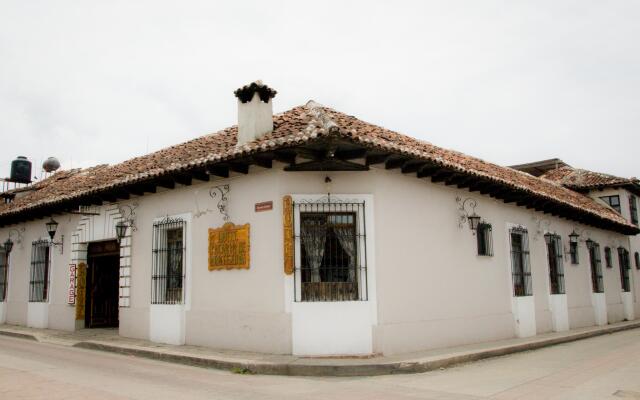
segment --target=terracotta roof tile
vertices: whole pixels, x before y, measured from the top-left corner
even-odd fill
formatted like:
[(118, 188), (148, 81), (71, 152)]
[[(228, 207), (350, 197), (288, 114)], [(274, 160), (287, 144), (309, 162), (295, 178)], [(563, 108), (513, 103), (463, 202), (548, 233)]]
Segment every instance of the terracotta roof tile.
[(490, 163), (452, 150), (448, 150), (414, 138), (368, 123), (310, 101), (306, 106), (296, 107), (283, 113), (274, 115), (274, 131), (241, 147), (236, 147), (237, 137), (237, 127), (233, 127), (111, 166), (103, 165), (81, 170), (61, 171), (33, 186), (34, 190), (17, 198), (9, 204), (0, 204), (0, 221), (5, 216), (21, 214), (37, 206), (55, 204), (62, 201), (87, 196), (129, 183), (140, 181), (171, 172), (176, 172), (203, 165), (306, 142), (318, 137), (335, 136), (346, 138), (364, 145), (433, 162), (455, 171), (489, 179), (533, 195), (567, 205), (575, 210), (606, 220), (627, 230), (638, 230), (616, 213), (585, 196), (548, 179), (541, 179), (520, 171)]
[(578, 190), (582, 189), (585, 190), (597, 188), (623, 186), (627, 185), (634, 186), (640, 185), (640, 181), (636, 178), (624, 178), (597, 172), (569, 167), (564, 167), (549, 171), (542, 175), (541, 178), (547, 179), (558, 183), (569, 188)]

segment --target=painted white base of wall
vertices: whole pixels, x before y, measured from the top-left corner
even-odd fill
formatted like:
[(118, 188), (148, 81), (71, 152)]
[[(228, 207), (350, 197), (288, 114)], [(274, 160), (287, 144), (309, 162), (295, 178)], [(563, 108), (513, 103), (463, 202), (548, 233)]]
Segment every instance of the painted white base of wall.
[(185, 316), (184, 305), (150, 305), (150, 327), (149, 332), (150, 340), (154, 342), (178, 345), (185, 345)]
[(0, 324), (4, 324), (6, 321), (6, 302), (0, 302)]
[(606, 298), (605, 293), (592, 293), (592, 303), (595, 315), (595, 321), (596, 325), (606, 325), (608, 321), (607, 313), (607, 309)]
[(567, 301), (567, 294), (557, 294), (555, 295), (550, 295), (549, 297), (550, 301), (549, 301), (552, 318), (552, 326), (554, 331), (557, 332), (565, 331), (569, 330), (568, 306)]
[(630, 321), (634, 319), (635, 318), (634, 313), (634, 308), (633, 293), (631, 292), (622, 292), (621, 294), (621, 298), (623, 306), (624, 318)]
[(293, 302), (292, 307), (292, 351), (294, 355), (366, 355), (372, 353), (372, 326), (371, 305), (367, 300), (358, 302)]
[(49, 304), (45, 302), (29, 302), (27, 309), (27, 327), (38, 328), (42, 329), (48, 327), (48, 316)]
[(520, 297), (512, 297), (512, 307), (515, 323), (515, 329), (517, 337), (528, 337), (536, 335), (536, 328), (535, 307), (534, 296), (524, 296)]

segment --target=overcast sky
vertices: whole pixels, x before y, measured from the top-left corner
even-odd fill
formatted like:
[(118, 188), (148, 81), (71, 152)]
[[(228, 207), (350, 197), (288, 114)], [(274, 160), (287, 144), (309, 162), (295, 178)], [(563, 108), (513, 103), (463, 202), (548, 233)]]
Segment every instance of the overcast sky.
[(640, 176), (640, 1), (398, 1), (224, 1), (0, 1), (0, 176), (8, 176), (11, 159), (23, 154), (34, 161), (36, 176), (44, 158), (56, 155), (66, 168), (118, 162), (230, 126), (236, 122), (236, 102), (232, 91), (258, 78), (278, 90), (273, 110), (284, 111), (311, 99), (369, 122), (503, 165), (560, 157), (574, 166), (625, 176)]

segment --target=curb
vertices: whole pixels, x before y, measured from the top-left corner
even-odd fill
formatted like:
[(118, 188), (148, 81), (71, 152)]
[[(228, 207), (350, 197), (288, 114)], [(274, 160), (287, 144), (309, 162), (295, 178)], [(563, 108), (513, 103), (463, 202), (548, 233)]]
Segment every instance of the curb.
[(404, 361), (383, 362), (379, 363), (329, 364), (324, 359), (322, 364), (318, 364), (318, 359), (300, 359), (287, 363), (278, 363), (243, 361), (237, 361), (163, 352), (139, 348), (134, 348), (89, 341), (75, 343), (73, 347), (109, 352), (186, 365), (225, 370), (242, 373), (273, 375), (306, 376), (326, 376), (341, 377), (372, 376), (398, 374), (420, 373), (470, 362), (522, 352), (614, 333), (633, 329), (640, 328), (640, 321), (632, 324), (621, 326), (616, 326), (554, 338), (542, 339), (535, 341), (456, 354)]
[(10, 331), (0, 330), (0, 335), (17, 338), (28, 340), (30, 340), (38, 342), (38, 338), (34, 335), (25, 333)]

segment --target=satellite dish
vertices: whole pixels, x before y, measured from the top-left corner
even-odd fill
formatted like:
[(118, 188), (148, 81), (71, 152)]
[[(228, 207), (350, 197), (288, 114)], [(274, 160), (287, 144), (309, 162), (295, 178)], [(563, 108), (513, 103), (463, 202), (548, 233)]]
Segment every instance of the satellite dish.
[(43, 163), (42, 167), (45, 172), (50, 173), (55, 171), (59, 169), (61, 164), (60, 163), (58, 159), (54, 157), (48, 157)]

